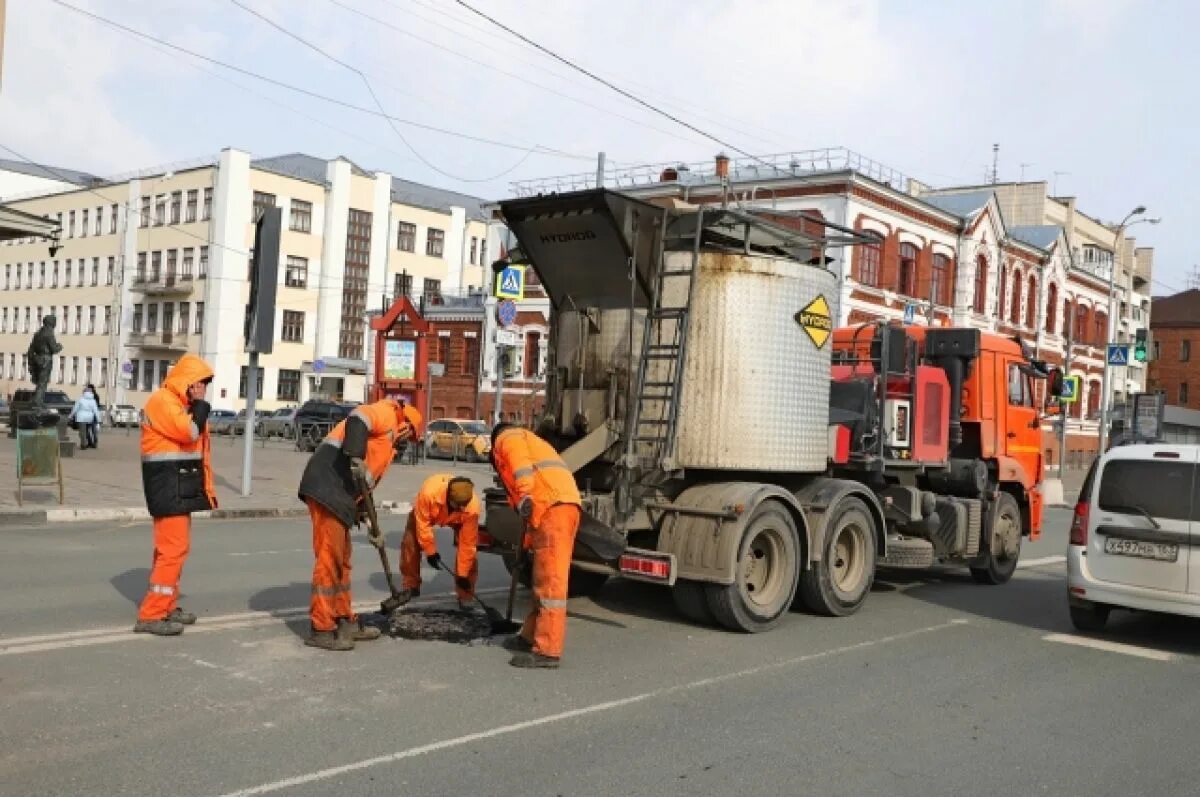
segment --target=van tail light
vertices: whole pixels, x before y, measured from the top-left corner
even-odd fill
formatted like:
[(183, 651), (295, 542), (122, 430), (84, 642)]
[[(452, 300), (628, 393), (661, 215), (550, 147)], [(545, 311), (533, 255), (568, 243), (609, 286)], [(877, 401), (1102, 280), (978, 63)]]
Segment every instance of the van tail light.
[(1087, 501), (1081, 501), (1076, 504), (1070, 529), (1069, 540), (1070, 545), (1086, 546), (1088, 534), (1088, 517), (1089, 513)]

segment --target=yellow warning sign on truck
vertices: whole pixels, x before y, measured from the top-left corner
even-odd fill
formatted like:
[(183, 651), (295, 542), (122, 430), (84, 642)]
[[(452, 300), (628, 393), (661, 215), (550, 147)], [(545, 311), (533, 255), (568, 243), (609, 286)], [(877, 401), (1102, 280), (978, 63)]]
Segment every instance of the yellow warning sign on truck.
[(795, 315), (794, 319), (805, 331), (818, 349), (823, 348), (831, 334), (833, 328), (833, 324), (828, 303), (823, 295), (819, 295)]

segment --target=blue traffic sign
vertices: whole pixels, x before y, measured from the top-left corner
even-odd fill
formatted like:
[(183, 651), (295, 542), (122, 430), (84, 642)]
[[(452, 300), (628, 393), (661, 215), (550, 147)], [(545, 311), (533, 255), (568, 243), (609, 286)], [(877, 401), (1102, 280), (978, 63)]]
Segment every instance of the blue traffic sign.
[(326, 364), (323, 359), (318, 359), (313, 362), (313, 369), (314, 373), (320, 374), (325, 370)]
[(905, 305), (903, 320), (904, 324), (913, 324), (915, 321), (915, 317), (917, 306), (915, 303), (910, 302)]
[(1129, 361), (1129, 346), (1121, 344), (1107, 344), (1107, 365), (1122, 366), (1128, 365)]
[(501, 325), (506, 327), (511, 325), (516, 321), (517, 309), (515, 302), (506, 299), (499, 302), (497, 306), (497, 318)]
[(504, 268), (497, 277), (495, 294), (498, 298), (518, 300), (523, 299), (523, 295), (525, 280), (525, 271), (523, 266), (509, 266)]
[(1077, 375), (1067, 376), (1063, 381), (1062, 391), (1059, 397), (1059, 401), (1063, 403), (1069, 403), (1076, 402), (1079, 396), (1081, 385), (1081, 377)]

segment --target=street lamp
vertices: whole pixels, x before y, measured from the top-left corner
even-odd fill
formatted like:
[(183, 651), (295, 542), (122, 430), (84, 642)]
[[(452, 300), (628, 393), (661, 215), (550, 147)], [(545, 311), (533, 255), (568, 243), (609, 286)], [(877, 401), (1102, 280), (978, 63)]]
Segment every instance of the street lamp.
[[(1111, 266), (1108, 287), (1107, 329), (1106, 334), (1111, 340), (1115, 328), (1114, 311), (1115, 287), (1115, 278), (1120, 261), (1120, 246), (1126, 229), (1134, 224), (1144, 221), (1156, 225), (1161, 219), (1145, 219), (1133, 222), (1133, 217), (1145, 214), (1147, 207), (1140, 205), (1129, 212), (1115, 229), (1114, 236), (1114, 258)], [(1107, 345), (1109, 341), (1105, 341), (1104, 365), (1102, 374), (1100, 431), (1099, 440), (1099, 453), (1103, 454), (1106, 448), (1110, 410), (1109, 373), (1110, 369), (1107, 353)]]

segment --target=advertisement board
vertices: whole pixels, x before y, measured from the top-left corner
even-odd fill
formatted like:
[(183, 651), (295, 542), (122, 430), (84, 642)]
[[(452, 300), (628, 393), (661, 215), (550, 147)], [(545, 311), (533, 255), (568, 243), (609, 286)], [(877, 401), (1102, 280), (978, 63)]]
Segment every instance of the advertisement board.
[(411, 340), (387, 340), (385, 344), (384, 370), (383, 378), (387, 380), (415, 380), (416, 342)]

